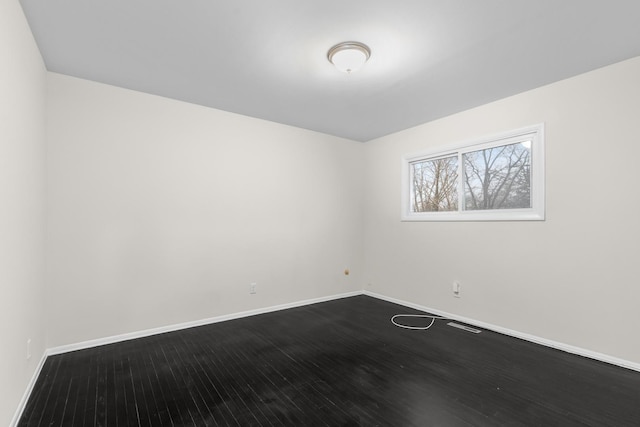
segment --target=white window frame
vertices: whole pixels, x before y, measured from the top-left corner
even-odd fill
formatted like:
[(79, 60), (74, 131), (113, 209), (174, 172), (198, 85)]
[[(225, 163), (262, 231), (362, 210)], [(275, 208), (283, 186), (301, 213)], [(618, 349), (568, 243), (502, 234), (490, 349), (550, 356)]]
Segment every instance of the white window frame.
[[(402, 157), (402, 172), (401, 201), (402, 205), (401, 220), (406, 221), (540, 221), (545, 220), (545, 180), (544, 157), (544, 123), (531, 126), (495, 135), (406, 156)], [(462, 155), (466, 153), (531, 140), (531, 208), (519, 209), (463, 210), (465, 195), (464, 191)], [(458, 155), (458, 211), (422, 212), (413, 212), (411, 202), (412, 187), (411, 164), (419, 161)]]

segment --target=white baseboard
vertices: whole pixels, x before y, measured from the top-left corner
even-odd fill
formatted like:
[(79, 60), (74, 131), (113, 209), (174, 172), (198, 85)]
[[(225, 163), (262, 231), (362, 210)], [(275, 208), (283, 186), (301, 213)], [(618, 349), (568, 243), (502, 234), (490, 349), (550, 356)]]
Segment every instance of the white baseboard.
[(9, 427), (16, 427), (25, 408), (29, 398), (38, 379), (45, 362), (48, 355), (47, 351), (45, 350), (34, 372), (20, 401), (13, 418), (9, 424)]
[(592, 359), (640, 372), (640, 363), (636, 363), (604, 354), (578, 347), (509, 329), (480, 321), (449, 313), (439, 310), (367, 291), (363, 291), (363, 294), (369, 296), (411, 308), (445, 317), (449, 319), (458, 321), (520, 339)]
[(47, 350), (47, 355), (54, 355), (125, 341), (159, 334), (169, 332), (231, 320), (288, 309), (354, 296), (361, 295), (362, 291), (355, 291), (353, 292), (300, 301), (235, 313), (209, 318), (177, 324), (123, 334), (91, 340), (78, 343), (51, 348)]
[(51, 348), (47, 350), (39, 367), (38, 372), (44, 362), (44, 358), (49, 355), (53, 355), (115, 343), (143, 337), (231, 320), (323, 302), (360, 295), (365, 295), (415, 309), (435, 314), (475, 326), (556, 349), (618, 366), (640, 372), (640, 364), (582, 348), (517, 331), (417, 304), (364, 290), (317, 298), (235, 313), (204, 319), (118, 335), (62, 346)]

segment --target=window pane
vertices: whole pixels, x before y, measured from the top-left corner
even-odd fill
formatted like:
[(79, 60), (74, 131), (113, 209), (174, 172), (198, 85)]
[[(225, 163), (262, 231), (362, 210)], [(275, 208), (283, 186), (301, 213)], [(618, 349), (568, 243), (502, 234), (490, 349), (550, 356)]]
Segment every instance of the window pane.
[(531, 141), (521, 142), (467, 153), (463, 155), (464, 174), (465, 210), (515, 209), (531, 207)]
[(411, 201), (411, 208), (413, 212), (457, 211), (458, 207), (458, 194), (457, 189), (458, 167), (458, 159), (456, 156), (442, 158), (411, 163), (412, 190)]

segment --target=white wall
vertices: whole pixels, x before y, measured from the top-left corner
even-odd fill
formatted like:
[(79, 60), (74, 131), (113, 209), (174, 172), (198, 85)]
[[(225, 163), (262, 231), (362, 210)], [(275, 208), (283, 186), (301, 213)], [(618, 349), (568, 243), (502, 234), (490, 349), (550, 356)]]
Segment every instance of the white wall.
[[(48, 271), (48, 347), (56, 346), (253, 309), (353, 291), (361, 288), (363, 144), (299, 129), (52, 73), (48, 77)], [(249, 283), (257, 281), (257, 294), (249, 295)], [(351, 275), (344, 277), (344, 268), (351, 268)]]
[[(640, 362), (640, 342), (637, 338), (637, 327), (640, 323), (640, 289), (637, 272), (640, 240), (640, 166), (639, 119), (640, 115), (640, 57), (366, 143), (365, 204), (365, 288), (392, 297), (529, 334), (635, 362)], [(401, 156), (425, 149), (472, 139), (542, 122), (546, 123), (546, 222), (506, 222), (430, 223), (400, 222), (400, 182)], [(461, 280), (461, 299), (452, 297), (451, 281)]]
[[(0, 343), (0, 425), (8, 425), (21, 398), (44, 352), (44, 320), (43, 313), (44, 291), (43, 277), (44, 267), (44, 147), (45, 137), (44, 99), (45, 93), (45, 68), (19, 4), (17, 0), (0, 0)], [(32, 358), (26, 360), (28, 338), (32, 339)]]

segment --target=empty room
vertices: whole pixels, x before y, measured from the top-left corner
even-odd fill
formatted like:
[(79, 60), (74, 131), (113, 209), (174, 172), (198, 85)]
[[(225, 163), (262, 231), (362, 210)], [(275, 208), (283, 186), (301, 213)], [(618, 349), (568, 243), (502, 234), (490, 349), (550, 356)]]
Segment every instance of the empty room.
[(640, 284), (637, 273), (640, 251), (640, 137), (640, 3), (635, 0), (524, 0), (294, 1), (154, 1), (0, 0), (0, 426), (640, 426)]

